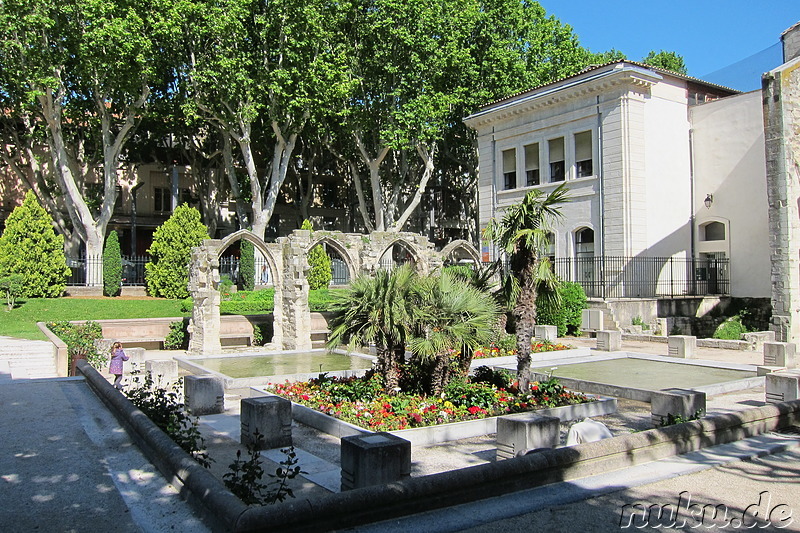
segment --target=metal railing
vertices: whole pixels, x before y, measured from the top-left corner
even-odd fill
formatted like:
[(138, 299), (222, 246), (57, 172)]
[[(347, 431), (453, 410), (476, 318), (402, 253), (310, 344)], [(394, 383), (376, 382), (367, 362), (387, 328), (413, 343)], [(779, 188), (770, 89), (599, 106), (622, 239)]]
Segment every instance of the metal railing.
[[(87, 285), (87, 280), (91, 279), (98, 280), (99, 284), (102, 285), (102, 257), (83, 257), (77, 258), (67, 257), (67, 265), (71, 271), (66, 283), (69, 286), (83, 286)], [(145, 264), (150, 260), (150, 256), (122, 256), (122, 286), (141, 286), (145, 285)]]
[(589, 297), (615, 298), (668, 297), (703, 295), (724, 295), (730, 293), (729, 259), (709, 259), (662, 257), (585, 257), (583, 258), (557, 258), (554, 263), (554, 269), (561, 279), (579, 283)]

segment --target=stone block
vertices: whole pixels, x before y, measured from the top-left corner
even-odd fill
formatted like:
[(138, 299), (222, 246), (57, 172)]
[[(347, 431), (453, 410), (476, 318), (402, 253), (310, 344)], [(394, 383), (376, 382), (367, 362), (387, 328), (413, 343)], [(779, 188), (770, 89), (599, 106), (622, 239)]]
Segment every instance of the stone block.
[(774, 372), (778, 372), (786, 370), (786, 368), (777, 366), (759, 365), (761, 366), (757, 366), (757, 376), (761, 377)]
[(549, 325), (534, 325), (534, 335), (536, 340), (540, 341), (553, 342), (557, 341), (558, 334), (558, 330), (557, 326)]
[(224, 385), (222, 379), (212, 376), (186, 376), (184, 379), (184, 388), (185, 404), (187, 408), (192, 415), (197, 416), (212, 414), (218, 414), (224, 412)]
[(411, 456), (411, 442), (389, 433), (375, 433), (349, 436), (341, 438), (341, 491), (369, 486), (390, 483), (410, 476)]
[(766, 403), (778, 403), (800, 399), (800, 370), (786, 370), (767, 374), (765, 378), (766, 384)]
[(603, 311), (596, 309), (584, 309), (582, 312), (581, 329), (587, 331), (599, 331), (603, 329)]
[(292, 406), (289, 400), (274, 396), (264, 396), (262, 397), (242, 399), (240, 415), (241, 429), (241, 445), (256, 444), (256, 431), (263, 436), (263, 440), (257, 449), (269, 449), (292, 446)]
[(696, 347), (696, 336), (680, 335), (676, 335), (674, 336), (668, 336), (668, 355), (673, 357), (684, 358), (694, 358)]
[(146, 370), (145, 363), (145, 348), (137, 348), (125, 348), (124, 352), (130, 358), (124, 365), (124, 369), (126, 373), (137, 372), (143, 372)]
[(517, 414), (497, 417), (497, 434), (496, 438), (497, 446), (497, 460), (506, 459), (521, 455), (530, 450), (541, 448), (553, 448), (558, 445), (560, 436), (560, 419), (556, 417), (541, 416), (534, 413), (521, 413)]
[(759, 331), (757, 332), (750, 332), (742, 334), (742, 339), (748, 342), (750, 346), (749, 350), (760, 351), (763, 349), (763, 345), (768, 342), (775, 342), (775, 331)]
[(606, 331), (597, 331), (597, 340), (596, 349), (602, 351), (617, 351), (621, 350), (622, 340), (621, 332), (617, 331)]
[(796, 346), (794, 343), (776, 342), (764, 342), (763, 347), (764, 365), (784, 367), (791, 369), (796, 367)]
[(651, 400), (651, 420), (654, 426), (658, 427), (661, 423), (662, 419), (666, 421), (669, 415), (680, 416), (686, 420), (694, 416), (699, 412), (703, 415), (706, 411), (706, 396), (705, 392), (674, 388), (670, 388), (652, 392)]
[(179, 375), (177, 361), (170, 359), (168, 360), (150, 360), (145, 362), (145, 370), (151, 372), (152, 377), (156, 385), (161, 387), (168, 388), (178, 380)]

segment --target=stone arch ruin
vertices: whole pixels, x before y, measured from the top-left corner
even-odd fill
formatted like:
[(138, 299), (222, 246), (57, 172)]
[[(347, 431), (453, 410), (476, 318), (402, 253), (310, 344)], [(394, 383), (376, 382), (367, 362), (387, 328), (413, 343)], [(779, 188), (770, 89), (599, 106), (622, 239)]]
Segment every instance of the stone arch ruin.
[(377, 232), (367, 235), (327, 231), (296, 230), (288, 236), (279, 238), (275, 243), (267, 243), (247, 230), (240, 230), (222, 239), (207, 239), (192, 251), (188, 289), (195, 302), (189, 327), (190, 338), (189, 353), (207, 355), (221, 352), (220, 325), (219, 258), (226, 248), (238, 240), (249, 240), (264, 257), (272, 273), (272, 283), (275, 289), (275, 305), (273, 317), (273, 344), (285, 350), (311, 350), (311, 315), (308, 304), (309, 285), (306, 276), (309, 269), (307, 256), (312, 247), (321, 244), (334, 249), (346, 264), (351, 279), (362, 273), (372, 274), (382, 266), (380, 261), (386, 252), (399, 245), (410, 255), (418, 272), (428, 274), (443, 266), (445, 260), (456, 251), (477, 260), (479, 256), (475, 247), (465, 241), (455, 241), (438, 253), (426, 237), (414, 233)]

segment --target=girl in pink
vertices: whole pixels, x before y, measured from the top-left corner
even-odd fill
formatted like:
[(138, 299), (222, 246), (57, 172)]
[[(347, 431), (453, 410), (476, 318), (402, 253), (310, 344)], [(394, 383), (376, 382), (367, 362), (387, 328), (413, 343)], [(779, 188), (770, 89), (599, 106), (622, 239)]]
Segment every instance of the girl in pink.
[(120, 342), (116, 342), (112, 345), (111, 352), (111, 358), (109, 372), (115, 376), (115, 380), (113, 386), (118, 390), (122, 390), (122, 384), (121, 384), (123, 372), (123, 362), (128, 360), (129, 358), (124, 352)]

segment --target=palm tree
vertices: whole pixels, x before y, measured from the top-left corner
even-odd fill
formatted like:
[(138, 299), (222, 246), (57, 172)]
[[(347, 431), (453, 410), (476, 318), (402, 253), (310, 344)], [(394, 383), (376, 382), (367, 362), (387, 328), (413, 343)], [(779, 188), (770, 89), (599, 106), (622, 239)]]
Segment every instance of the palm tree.
[(517, 375), (521, 390), (527, 390), (530, 382), (531, 340), (536, 320), (536, 302), (539, 291), (544, 289), (547, 294), (558, 294), (554, 288), (558, 282), (550, 267), (549, 260), (540, 256), (548, 243), (548, 230), (554, 221), (561, 217), (560, 206), (569, 199), (567, 187), (563, 184), (546, 196), (539, 190), (533, 190), (527, 193), (522, 202), (507, 209), (501, 221), (492, 220), (487, 227), (486, 236), (505, 252), (510, 260), (510, 270), (515, 277), (519, 287), (513, 309), (516, 326), (517, 352)]
[(489, 293), (465, 284), (458, 275), (445, 270), (441, 275), (420, 279), (419, 302), (416, 307), (417, 321), (416, 335), (410, 341), (409, 345), (415, 357), (425, 364), (432, 364), (429, 392), (438, 396), (447, 385), (455, 372), (465, 376), (468, 372), (475, 349), (491, 340), (498, 315), (498, 306)]
[(411, 337), (415, 321), (417, 276), (409, 266), (404, 265), (392, 271), (378, 270), (374, 277), (362, 275), (352, 281), (349, 290), (339, 300), (340, 313), (333, 319), (331, 333), (326, 345), (330, 350), (346, 342), (351, 348), (371, 343), (375, 345), (377, 357), (377, 370), (383, 378), (385, 389), (391, 394), (399, 385), (399, 366), (404, 357), (406, 346)]

